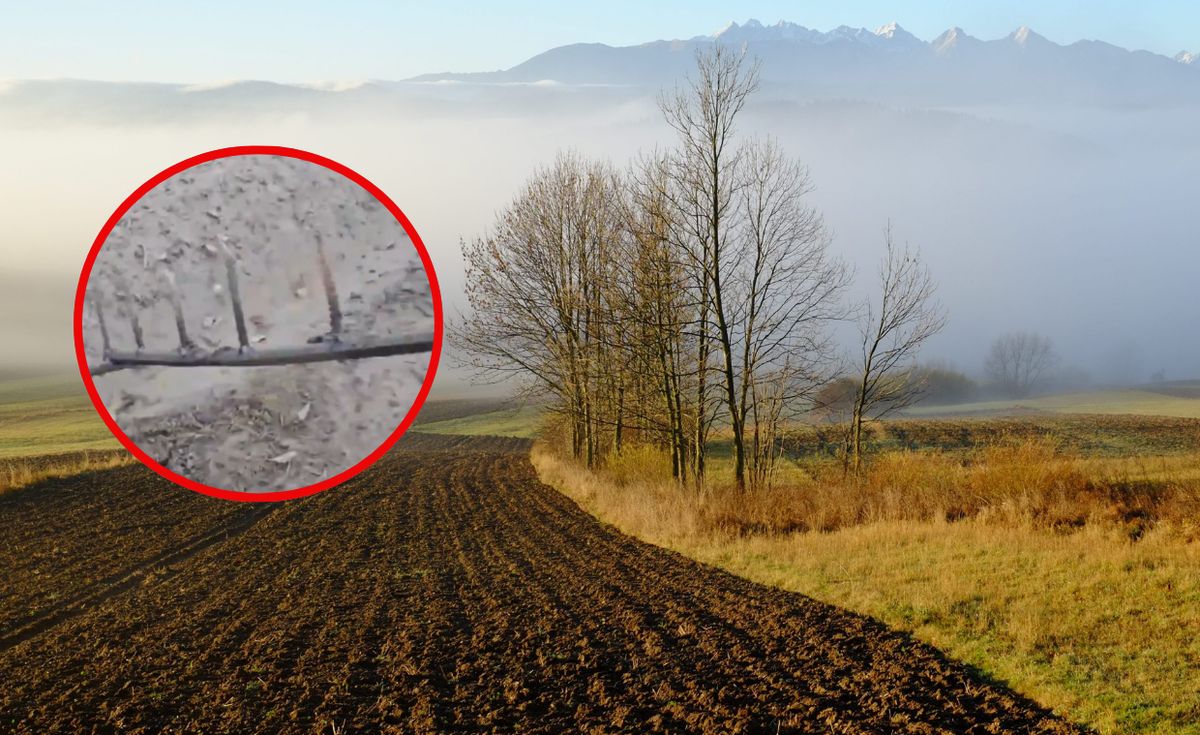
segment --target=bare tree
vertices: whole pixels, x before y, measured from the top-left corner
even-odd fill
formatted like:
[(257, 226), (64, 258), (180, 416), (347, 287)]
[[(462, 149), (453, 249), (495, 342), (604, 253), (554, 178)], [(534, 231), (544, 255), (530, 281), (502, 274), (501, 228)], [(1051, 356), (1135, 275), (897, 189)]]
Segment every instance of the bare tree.
[(557, 397), (560, 410), (569, 417), (573, 453), (591, 466), (606, 452), (620, 452), (628, 440), (652, 441), (670, 452), (674, 477), (704, 489), (708, 438), (715, 421), (726, 420), (731, 429), (736, 487), (768, 484), (778, 452), (781, 422), (805, 403), (832, 372), (830, 322), (841, 315), (841, 294), (850, 279), (846, 267), (829, 253), (829, 239), (822, 218), (806, 201), (812, 188), (806, 168), (784, 154), (774, 140), (737, 140), (734, 122), (757, 85), (758, 67), (728, 47), (716, 44), (697, 53), (697, 75), (659, 103), (679, 142), (669, 153), (646, 156), (624, 177), (568, 154), (536, 174), (487, 236), (464, 246), (471, 313), (456, 333), (469, 363), (484, 373), (528, 375), (532, 385)]
[(1025, 332), (1016, 332), (1002, 335), (994, 341), (984, 364), (985, 372), (1009, 396), (1019, 398), (1026, 397), (1057, 366), (1059, 359), (1050, 340), (1042, 335)]
[[(723, 277), (734, 255), (732, 242), (736, 224), (733, 216), (742, 155), (735, 140), (735, 121), (750, 94), (758, 88), (758, 63), (744, 64), (744, 56), (717, 42), (710, 47), (697, 53), (697, 73), (686, 86), (660, 98), (660, 105), (667, 122), (678, 133), (679, 149), (671, 171), (676, 183), (676, 204), (686, 236), (682, 244), (691, 257), (699, 282), (700, 301), (697, 404), (703, 416), (707, 405), (710, 350), (716, 349), (720, 362), (718, 370), (732, 427), (736, 482), (740, 488), (745, 486), (745, 443), (735, 375), (730, 307)], [(703, 437), (698, 434), (695, 441), (698, 458), (703, 459)]]
[(821, 216), (805, 202), (812, 188), (806, 168), (786, 156), (773, 140), (737, 141), (735, 120), (758, 85), (759, 65), (729, 47), (716, 44), (697, 53), (697, 73), (686, 86), (659, 100), (666, 120), (678, 135), (679, 147), (668, 160), (666, 193), (671, 208), (673, 260), (682, 264), (695, 296), (695, 379), (695, 440), (692, 446), (698, 478), (703, 474), (704, 448), (709, 418), (710, 372), (731, 430), (735, 482), (738, 489), (768, 480), (780, 421), (811, 392), (829, 370), (829, 323), (836, 313), (848, 276), (845, 266), (828, 254), (829, 240)]
[(536, 172), (510, 206), (500, 214), (491, 234), (463, 245), (470, 311), (452, 334), (465, 350), (464, 361), (482, 375), (502, 378), (515, 373), (532, 380), (532, 387), (558, 397), (561, 410), (570, 418), (573, 454), (593, 465), (598, 452), (598, 376), (603, 375), (605, 339), (598, 333), (609, 320), (601, 317), (616, 241), (621, 237), (619, 197), (622, 189), (616, 173), (607, 165), (586, 162), (575, 154), (561, 154), (552, 165)]
[(845, 264), (828, 253), (829, 238), (821, 215), (805, 201), (812, 188), (807, 169), (785, 155), (775, 142), (769, 139), (744, 145), (742, 183), (739, 190), (741, 223), (739, 258), (730, 270), (733, 340), (738, 347), (738, 425), (745, 427), (751, 485), (767, 485), (779, 450), (776, 444), (781, 423), (788, 411), (808, 402), (817, 388), (831, 376), (834, 359), (829, 324), (842, 315), (841, 295), (850, 278)]
[(620, 259), (627, 265), (615, 315), (623, 323), (617, 332), (626, 336), (624, 368), (630, 373), (633, 395), (628, 397), (631, 418), (663, 440), (670, 453), (673, 477), (683, 483), (690, 473), (700, 479), (702, 464), (698, 466), (692, 436), (706, 437), (705, 417), (699, 417), (690, 387), (698, 371), (692, 360), (698, 345), (698, 303), (703, 296), (688, 276), (686, 257), (681, 257), (678, 212), (673, 205), (670, 157), (658, 153), (642, 157), (629, 172), (626, 221), (631, 235), (625, 240), (629, 251)]
[(848, 441), (848, 459), (857, 473), (861, 468), (864, 421), (878, 419), (912, 404), (920, 394), (923, 382), (912, 379), (916, 356), (921, 346), (944, 327), (946, 319), (944, 310), (935, 300), (936, 284), (918, 252), (894, 245), (890, 224), (885, 233), (886, 252), (879, 271), (881, 289), (878, 305), (869, 300), (864, 305), (860, 322), (861, 348), (860, 378), (854, 404)]

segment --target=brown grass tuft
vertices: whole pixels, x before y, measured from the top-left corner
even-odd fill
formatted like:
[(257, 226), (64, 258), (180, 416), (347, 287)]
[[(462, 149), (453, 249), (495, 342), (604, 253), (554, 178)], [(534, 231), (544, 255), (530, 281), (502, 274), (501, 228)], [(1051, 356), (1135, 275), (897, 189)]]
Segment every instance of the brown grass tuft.
[[(577, 485), (594, 488), (589, 495), (609, 513), (638, 526), (681, 525), (689, 529), (734, 534), (783, 534), (812, 531), (827, 532), (869, 523), (890, 521), (953, 522), (975, 519), (981, 522), (1070, 532), (1089, 525), (1115, 526), (1135, 539), (1154, 527), (1170, 528), (1189, 540), (1200, 536), (1200, 456), (1164, 457), (1157, 462), (1132, 458), (1092, 458), (1060, 452), (1053, 441), (1041, 437), (957, 452), (898, 450), (876, 456), (860, 478), (846, 473), (837, 461), (817, 460), (788, 467), (774, 487), (740, 492), (718, 479), (701, 495), (672, 481), (662, 451), (641, 447), (610, 459), (598, 473), (588, 473), (540, 446), (534, 451), (541, 468)], [(712, 473), (720, 478), (720, 466)]]

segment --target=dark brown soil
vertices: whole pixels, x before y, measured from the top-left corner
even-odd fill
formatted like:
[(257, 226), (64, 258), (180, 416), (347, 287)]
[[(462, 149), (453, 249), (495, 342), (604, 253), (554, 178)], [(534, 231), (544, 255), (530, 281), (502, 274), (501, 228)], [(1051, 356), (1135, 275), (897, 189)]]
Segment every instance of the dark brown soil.
[(537, 480), (518, 440), (409, 436), (378, 466), (342, 487), (302, 500), (279, 505), (232, 504), (182, 492), (134, 467), (38, 485), (0, 499), (6, 578), (0, 621), (0, 732), (328, 732), (704, 732), (975, 733), (1075, 731), (1049, 712), (880, 624), (797, 595), (762, 587), (616, 533)]

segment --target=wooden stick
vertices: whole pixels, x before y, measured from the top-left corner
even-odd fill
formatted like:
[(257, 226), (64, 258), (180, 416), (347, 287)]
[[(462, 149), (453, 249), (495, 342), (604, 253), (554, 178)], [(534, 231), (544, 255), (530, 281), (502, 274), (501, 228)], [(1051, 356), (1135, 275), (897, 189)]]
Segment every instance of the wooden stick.
[(240, 295), (237, 270), (237, 261), (228, 243), (222, 240), (221, 245), (224, 256), (227, 278), (239, 343), (239, 350), (243, 352), (248, 351), (250, 347)]
[(133, 297), (128, 291), (122, 293), (121, 297), (121, 302), (127, 312), (134, 341), (138, 351), (144, 350), (144, 339), (137, 311), (138, 307), (137, 299)]
[(103, 348), (103, 353), (106, 359), (111, 353), (110, 337), (108, 332), (102, 304), (101, 297), (97, 296), (94, 302), (102, 338)]
[(330, 334), (336, 339), (340, 333), (342, 324), (342, 315), (336, 287), (323, 245), (323, 239), (319, 231), (312, 229), (317, 245), (318, 262), (328, 305), (330, 321)]
[(187, 352), (195, 349), (195, 345), (191, 340), (187, 332), (180, 297), (174, 275), (170, 270), (164, 270), (163, 275), (169, 286), (168, 293), (174, 312), (174, 316), (180, 343), (180, 351)]
[(132, 330), (137, 350), (140, 351), (144, 349), (144, 343), (143, 334), (137, 314), (131, 311), (130, 317)]

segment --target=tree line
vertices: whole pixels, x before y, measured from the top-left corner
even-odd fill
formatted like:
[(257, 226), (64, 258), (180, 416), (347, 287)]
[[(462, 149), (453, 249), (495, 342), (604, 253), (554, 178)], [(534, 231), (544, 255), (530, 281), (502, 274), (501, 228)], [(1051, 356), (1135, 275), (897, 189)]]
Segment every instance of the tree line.
[(807, 168), (768, 137), (740, 134), (738, 118), (758, 85), (758, 64), (728, 47), (717, 44), (698, 54), (695, 71), (685, 84), (659, 97), (660, 110), (676, 137), (672, 147), (644, 154), (624, 170), (567, 151), (533, 174), (487, 234), (463, 244), (469, 313), (453, 330), (468, 363), (486, 374), (524, 376), (531, 388), (552, 395), (573, 455), (590, 467), (634, 442), (658, 445), (669, 454), (673, 476), (682, 484), (704, 488), (709, 440), (714, 430), (729, 434), (736, 487), (769, 485), (781, 448), (780, 431), (787, 419), (812, 408), (821, 389), (847, 370), (833, 339), (833, 324), (851, 319), (859, 325), (861, 351), (854, 359), (854, 411), (845, 436), (848, 462), (858, 466), (863, 423), (913, 402), (921, 388), (912, 371), (919, 347), (945, 324), (933, 281), (918, 252), (895, 243), (888, 228), (875, 298), (854, 306), (845, 303), (851, 269), (830, 251), (831, 238), (820, 214), (807, 201), (813, 187)]
[[(1031, 332), (1009, 332), (994, 338), (983, 362), (983, 383), (943, 362), (936, 361), (917, 365), (895, 376), (896, 380), (905, 380), (903, 394), (920, 399), (923, 404), (948, 405), (967, 403), (988, 398), (1026, 398), (1038, 392), (1082, 388), (1090, 385), (1090, 376), (1079, 370), (1057, 373), (1061, 360), (1049, 337)], [(850, 420), (860, 391), (860, 377), (843, 375), (824, 385), (817, 393), (814, 403), (816, 416), (826, 421)], [(1151, 381), (1164, 382), (1166, 376), (1160, 371)], [(904, 406), (894, 405), (893, 410)]]

